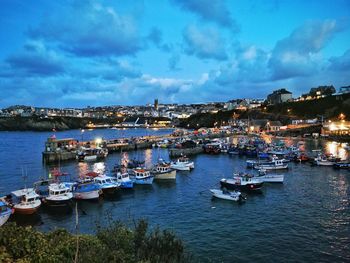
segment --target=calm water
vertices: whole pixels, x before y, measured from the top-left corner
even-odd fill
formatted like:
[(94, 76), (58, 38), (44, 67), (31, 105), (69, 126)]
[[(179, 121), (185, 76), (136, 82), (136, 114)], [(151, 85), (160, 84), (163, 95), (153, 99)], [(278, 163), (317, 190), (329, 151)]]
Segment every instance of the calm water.
[[(221, 178), (231, 176), (232, 172), (245, 170), (245, 159), (236, 156), (220, 155), (215, 156), (202, 154), (194, 157), (196, 168), (191, 172), (178, 172), (176, 183), (155, 183), (151, 186), (136, 187), (133, 191), (122, 191), (113, 199), (79, 203), (80, 219), (80, 231), (85, 232), (92, 232), (97, 222), (105, 225), (110, 217), (129, 223), (138, 218), (147, 218), (152, 226), (159, 226), (172, 229), (185, 241), (186, 247), (202, 262), (244, 262), (350, 262), (350, 172), (326, 167), (314, 167), (307, 164), (290, 164), (290, 169), (285, 173), (285, 183), (281, 185), (266, 185), (262, 195), (249, 195), (246, 203), (241, 205), (220, 200), (212, 200), (208, 189), (219, 186), (218, 182)], [(49, 167), (42, 166), (41, 153), (44, 141), (52, 133), (18, 132), (0, 132), (0, 193), (6, 193), (24, 186), (20, 168), (25, 166), (28, 174), (28, 184), (47, 174)], [(72, 213), (53, 214), (42, 209), (40, 216), (32, 218), (30, 223), (43, 231), (61, 227), (74, 230), (74, 217)], [(120, 154), (110, 154), (105, 162), (90, 164), (71, 162), (61, 163), (61, 169), (68, 172), (73, 176), (90, 170), (107, 171), (120, 159)], [(170, 133), (170, 130), (156, 130), (98, 130), (84, 132), (84, 139), (99, 136), (106, 138)], [(148, 165), (156, 161), (159, 156), (168, 159), (167, 151), (155, 149), (128, 153), (129, 158), (145, 159)], [(346, 157), (347, 152), (334, 143), (324, 144), (316, 139), (306, 142), (306, 150), (318, 149), (324, 146), (328, 151)], [(56, 133), (57, 138), (70, 137), (80, 138), (80, 130)]]

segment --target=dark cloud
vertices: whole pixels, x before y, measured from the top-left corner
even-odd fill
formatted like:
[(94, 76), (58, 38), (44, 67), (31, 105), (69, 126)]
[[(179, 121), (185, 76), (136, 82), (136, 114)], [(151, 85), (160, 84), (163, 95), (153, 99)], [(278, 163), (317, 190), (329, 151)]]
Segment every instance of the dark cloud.
[(277, 42), (275, 47), (272, 52), (269, 62), (269, 66), (272, 72), (272, 79), (285, 79), (300, 76), (306, 76), (315, 73), (318, 68), (318, 61), (314, 57), (333, 37), (338, 30), (335, 20), (327, 20), (323, 21), (310, 21), (293, 31), (290, 36)]
[(227, 58), (225, 43), (225, 40), (221, 36), (218, 30), (213, 27), (200, 28), (193, 25), (189, 25), (183, 32), (183, 37), (185, 44), (185, 52), (189, 55), (194, 55), (201, 59), (205, 59), (226, 60)]
[(329, 68), (332, 70), (341, 71), (350, 71), (350, 49), (349, 49), (341, 56), (337, 57), (333, 57), (329, 59), (329, 60), (331, 64)]
[(75, 1), (72, 5), (62, 10), (52, 17), (48, 17), (42, 22), (38, 28), (30, 30), (28, 34), (32, 38), (44, 40), (57, 43), (63, 49), (78, 56), (96, 56), (113, 55), (117, 56), (128, 55), (133, 55), (137, 52), (142, 49), (144, 45), (143, 40), (140, 36), (136, 21), (132, 16), (118, 14), (113, 8), (104, 6), (88, 1)]
[(192, 12), (196, 14), (205, 20), (214, 22), (222, 26), (226, 27), (231, 28), (236, 31), (238, 31), (238, 27), (236, 23), (232, 17), (230, 12), (226, 5), (225, 1), (221, 0), (173, 0), (173, 2), (180, 6), (183, 9)]
[(41, 42), (32, 42), (24, 45), (24, 49), (17, 54), (9, 56), (5, 61), (6, 66), (0, 71), (0, 75), (4, 77), (7, 75), (7, 77), (14, 76), (28, 77), (35, 76), (51, 76), (65, 73), (64, 64), (62, 60), (54, 51), (46, 49)]

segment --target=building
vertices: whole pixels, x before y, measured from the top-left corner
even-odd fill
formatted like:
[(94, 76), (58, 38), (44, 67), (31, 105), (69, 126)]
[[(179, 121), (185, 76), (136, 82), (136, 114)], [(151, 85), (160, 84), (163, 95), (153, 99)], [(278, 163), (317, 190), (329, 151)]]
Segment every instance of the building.
[(350, 86), (343, 86), (345, 87), (340, 87), (339, 92), (339, 94), (345, 94), (350, 93)]
[(158, 99), (155, 99), (154, 102), (154, 108), (157, 112), (158, 108)]
[(268, 103), (271, 104), (277, 104), (286, 102), (292, 100), (292, 93), (288, 91), (285, 89), (278, 89), (280, 90), (273, 91), (273, 93), (268, 95), (267, 98)]

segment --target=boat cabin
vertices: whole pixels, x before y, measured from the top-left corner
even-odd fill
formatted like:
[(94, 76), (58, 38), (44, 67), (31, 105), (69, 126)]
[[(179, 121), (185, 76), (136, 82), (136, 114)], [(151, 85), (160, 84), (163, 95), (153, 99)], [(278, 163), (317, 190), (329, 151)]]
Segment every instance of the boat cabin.
[(12, 194), (18, 198), (20, 204), (21, 203), (30, 204), (36, 202), (34, 201), (39, 200), (39, 195), (37, 194), (36, 193), (33, 188), (29, 188), (27, 189), (23, 189), (12, 192)]
[(135, 169), (134, 171), (134, 175), (138, 178), (145, 178), (150, 176), (150, 172), (144, 169)]
[(70, 192), (70, 189), (63, 184), (57, 184), (53, 185), (50, 185), (49, 188), (49, 195), (54, 196), (62, 195), (66, 194)]

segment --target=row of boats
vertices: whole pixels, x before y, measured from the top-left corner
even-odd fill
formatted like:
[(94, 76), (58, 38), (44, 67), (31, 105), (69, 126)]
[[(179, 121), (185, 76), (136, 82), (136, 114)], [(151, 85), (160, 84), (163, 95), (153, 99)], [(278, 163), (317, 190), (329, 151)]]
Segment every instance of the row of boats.
[(0, 199), (0, 226), (6, 222), (12, 213), (23, 215), (28, 215), (36, 213), (42, 204), (51, 207), (64, 207), (70, 205), (72, 199), (79, 200), (90, 200), (97, 199), (102, 195), (113, 195), (120, 189), (132, 189), (136, 184), (145, 185), (151, 185), (154, 180), (176, 180), (176, 170), (187, 171), (194, 168), (194, 162), (184, 156), (177, 159), (176, 161), (168, 163), (161, 159), (150, 170), (142, 166), (142, 162), (133, 162), (126, 165), (117, 165), (113, 168), (111, 176), (90, 172), (81, 177), (75, 181), (70, 181), (60, 180), (69, 174), (61, 172), (58, 168), (52, 170), (49, 175), (49, 178), (35, 182), (33, 188), (26, 188), (14, 191)]

